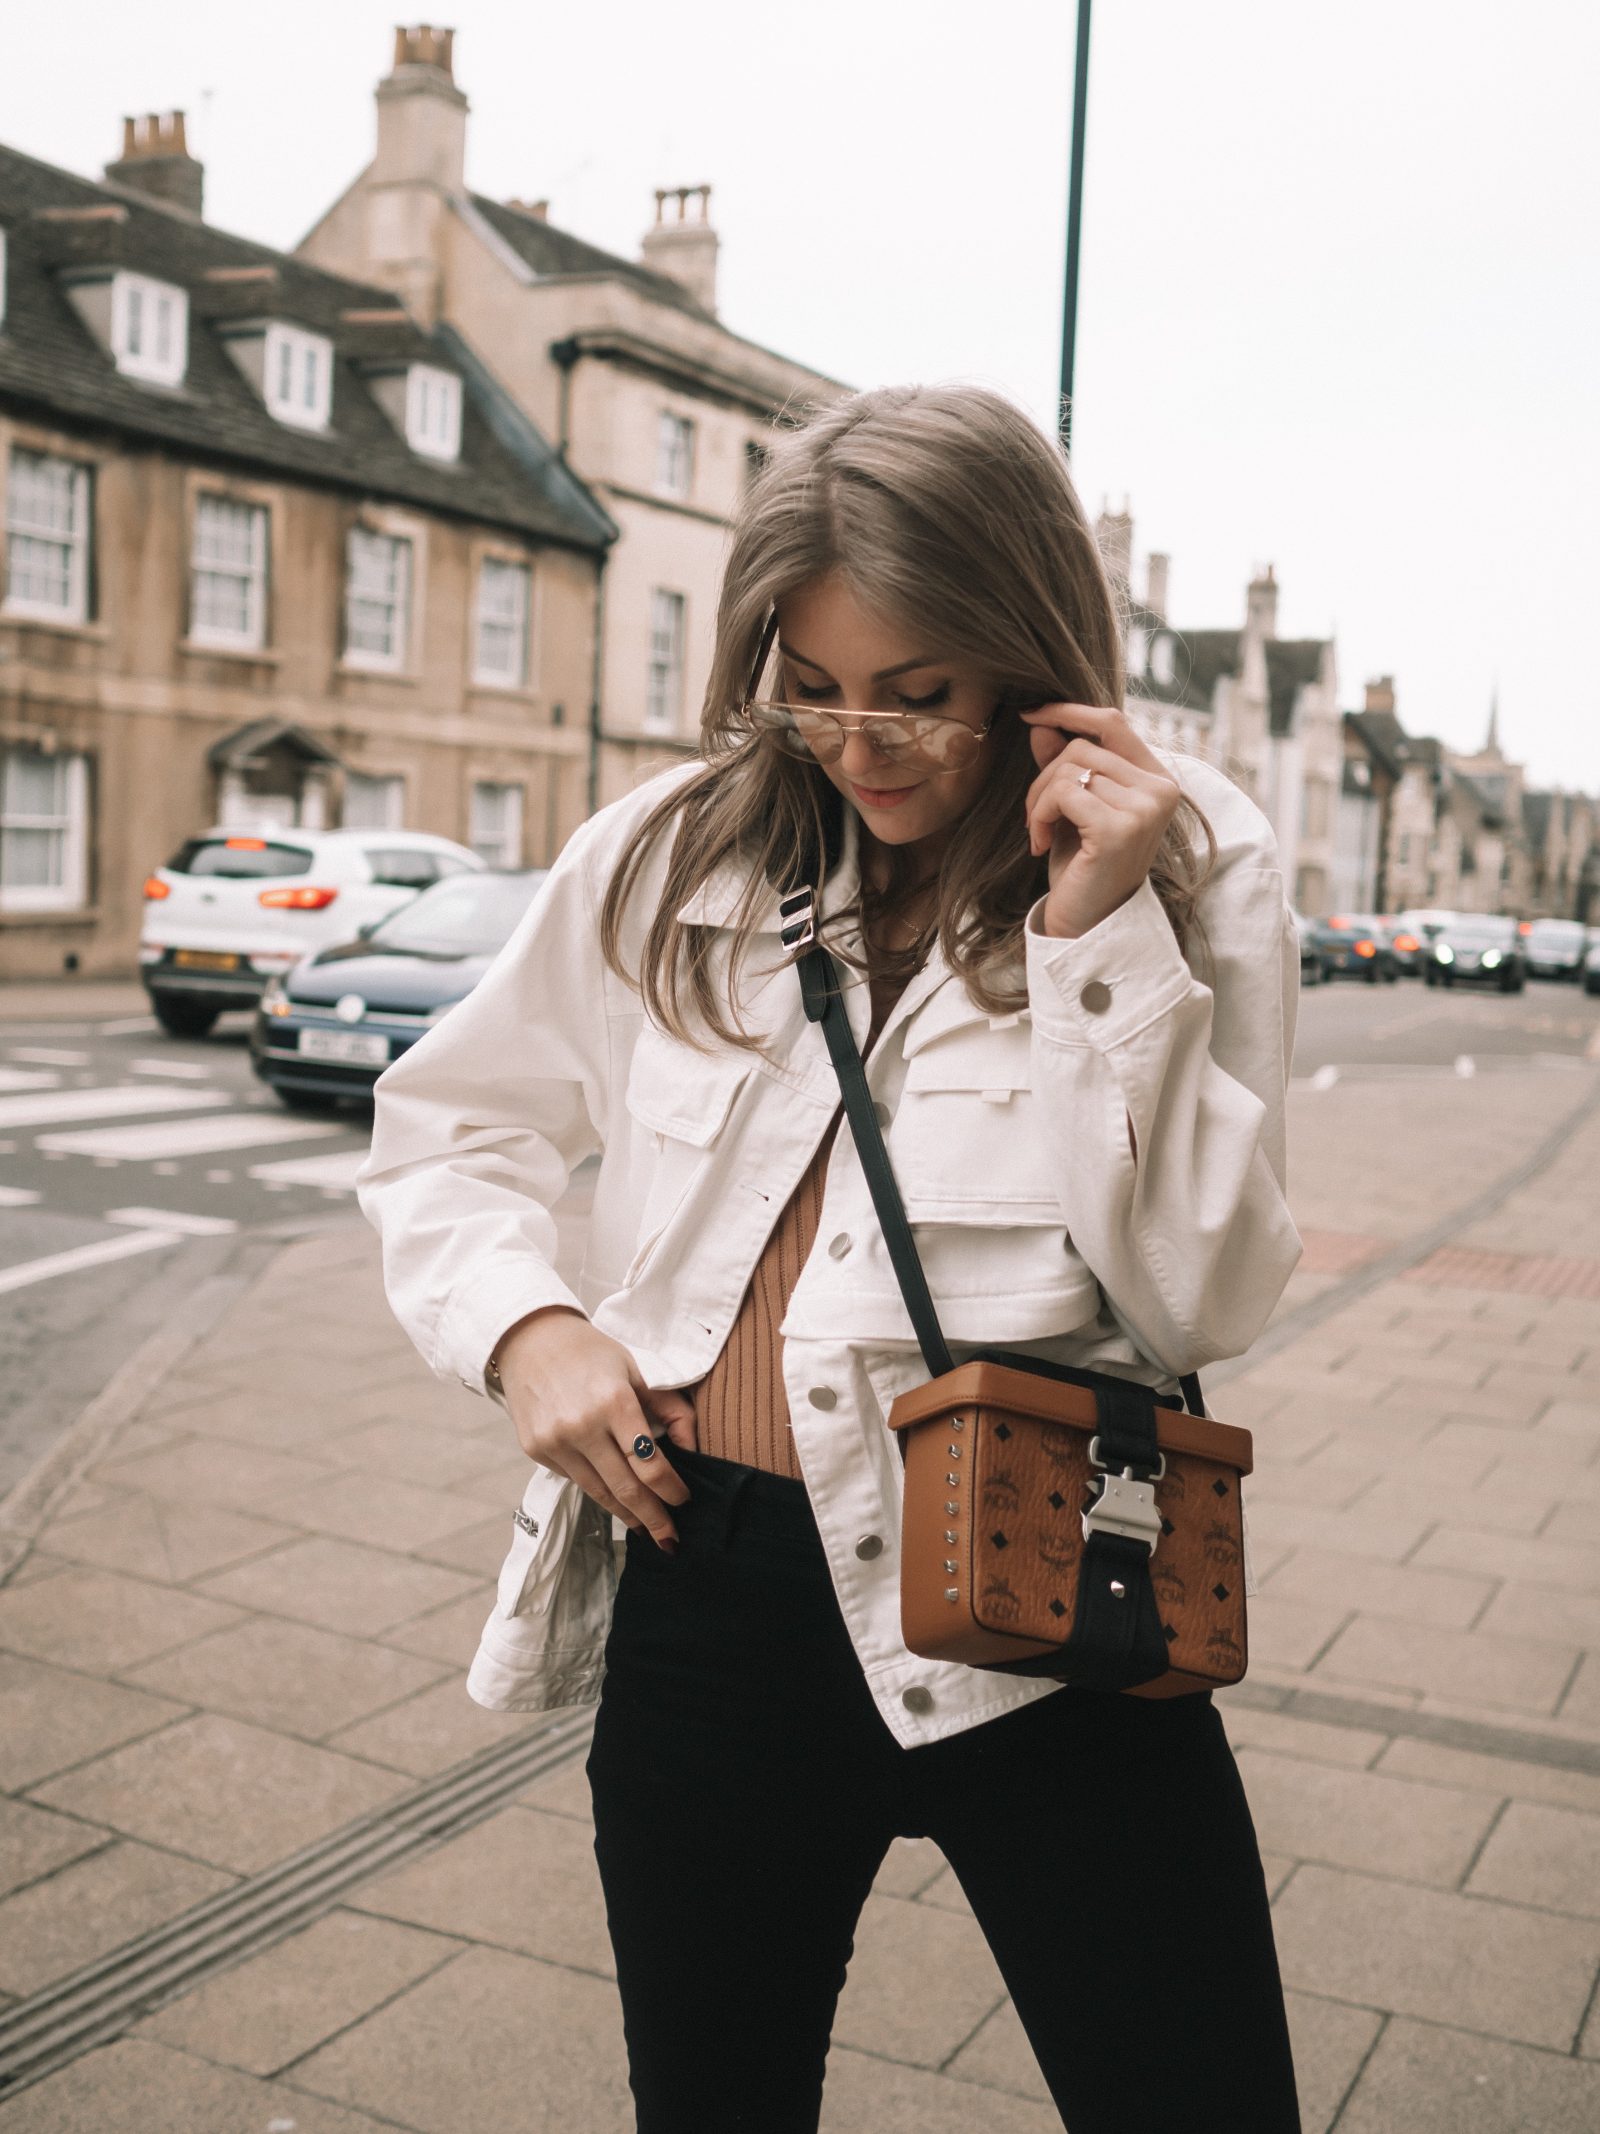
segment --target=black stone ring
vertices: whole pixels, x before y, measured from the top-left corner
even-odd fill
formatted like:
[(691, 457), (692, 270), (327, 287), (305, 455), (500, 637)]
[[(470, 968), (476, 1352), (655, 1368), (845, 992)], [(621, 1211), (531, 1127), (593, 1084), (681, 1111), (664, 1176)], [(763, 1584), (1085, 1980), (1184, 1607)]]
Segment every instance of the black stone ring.
[(647, 1460), (655, 1455), (657, 1448), (654, 1438), (648, 1434), (642, 1433), (633, 1441), (632, 1452), (639, 1460)]

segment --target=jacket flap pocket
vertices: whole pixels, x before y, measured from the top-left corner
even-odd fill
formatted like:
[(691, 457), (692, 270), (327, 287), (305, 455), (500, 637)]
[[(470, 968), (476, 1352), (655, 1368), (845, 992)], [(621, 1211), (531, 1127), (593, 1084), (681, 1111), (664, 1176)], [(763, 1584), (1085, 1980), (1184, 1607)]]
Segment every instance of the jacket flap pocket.
[(704, 1053), (648, 1024), (640, 1032), (631, 1056), (625, 1101), (630, 1115), (646, 1129), (701, 1148), (709, 1146), (724, 1125), (736, 1094), (752, 1073), (753, 1055), (741, 1052)]
[(907, 1061), (905, 1087), (910, 1092), (942, 1090), (976, 1092), (1004, 1098), (1014, 1091), (1031, 1088), (1032, 1069), (1030, 1027), (1026, 1021), (995, 1029), (986, 1016), (979, 1024), (965, 1024), (920, 1045)]
[(903, 1031), (903, 1053), (908, 1061), (928, 1046), (959, 1031), (977, 1030), (984, 1033), (1027, 1025), (1027, 1010), (997, 1016), (974, 1001), (961, 980), (952, 973), (908, 1018)]

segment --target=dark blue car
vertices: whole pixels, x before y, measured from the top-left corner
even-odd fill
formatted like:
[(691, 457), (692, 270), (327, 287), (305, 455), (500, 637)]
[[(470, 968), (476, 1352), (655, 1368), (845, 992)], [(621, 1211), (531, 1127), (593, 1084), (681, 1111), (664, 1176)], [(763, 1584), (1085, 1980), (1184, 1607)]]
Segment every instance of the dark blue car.
[(363, 932), (361, 938), (310, 955), (268, 986), (260, 1002), (251, 1040), (252, 1066), (284, 1102), (294, 1107), (320, 1107), (342, 1097), (368, 1097), (379, 1074), (473, 988), (517, 926), (546, 877), (546, 870), (486, 870), (442, 880)]

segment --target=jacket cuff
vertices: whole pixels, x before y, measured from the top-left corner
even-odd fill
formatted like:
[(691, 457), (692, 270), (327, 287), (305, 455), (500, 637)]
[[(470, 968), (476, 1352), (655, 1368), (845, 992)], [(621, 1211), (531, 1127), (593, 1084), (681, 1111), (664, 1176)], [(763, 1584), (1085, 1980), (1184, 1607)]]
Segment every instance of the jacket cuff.
[(518, 1259), (473, 1275), (451, 1295), (441, 1320), (439, 1338), (431, 1365), (439, 1376), (457, 1380), (470, 1393), (489, 1394), (483, 1371), (502, 1335), (529, 1313), (551, 1306), (564, 1306), (582, 1314), (582, 1307), (574, 1293), (544, 1261)]
[(1028, 911), (1024, 932), (1029, 1003), (1035, 1027), (1058, 1043), (1109, 1051), (1184, 1000), (1194, 980), (1157, 893), (1147, 877), (1134, 894), (1088, 932), (1071, 940), (1053, 937), (1043, 931), (1043, 897)]

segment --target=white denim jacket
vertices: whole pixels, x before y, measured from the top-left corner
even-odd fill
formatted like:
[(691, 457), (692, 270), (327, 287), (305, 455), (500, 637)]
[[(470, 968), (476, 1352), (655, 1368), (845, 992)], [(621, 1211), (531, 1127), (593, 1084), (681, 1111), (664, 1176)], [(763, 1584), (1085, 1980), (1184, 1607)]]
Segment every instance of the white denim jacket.
[[(1190, 969), (1150, 884), (1082, 938), (1046, 937), (1036, 906), (1024, 931), (1028, 1008), (1001, 1016), (976, 1006), (936, 950), (890, 1014), (867, 1069), (892, 1160), (951, 1349), (1007, 1343), (1172, 1390), (1179, 1373), (1244, 1352), (1267, 1320), (1302, 1250), (1285, 1202), (1285, 1100), (1300, 964), (1271, 829), (1255, 805), (1214, 768), (1173, 756), (1166, 764), (1212, 822), (1220, 857), (1200, 903), (1211, 983)], [(742, 1015), (767, 1052), (692, 1049), (655, 1026), (599, 953), (598, 911), (607, 881), (666, 784), (659, 778), (597, 814), (571, 839), (518, 931), (473, 992), (378, 1079), (373, 1147), (357, 1181), (361, 1207), (381, 1233), (387, 1291), (398, 1318), (436, 1374), (484, 1394), (484, 1367), (502, 1333), (535, 1307), (572, 1304), (629, 1349), (651, 1388), (694, 1384), (718, 1356), (773, 1224), (808, 1165), (839, 1102), (833, 1066), (777, 938), (776, 895), (765, 906), (741, 993)], [(844, 1617), (878, 1708), (902, 1745), (925, 1744), (1017, 1707), (1057, 1686), (913, 1657), (898, 1622), (901, 1463), (884, 1418), (894, 1396), (926, 1377), (850, 1135), (832, 1146), (819, 1231), (780, 1328), (794, 1441)], [(568, 1480), (534, 1465), (468, 1688), (491, 1708), (547, 1709), (597, 1698), (615, 1574), (608, 1519)], [(577, 1293), (556, 1273), (554, 1206), (579, 1162), (602, 1156)], [(680, 908), (682, 919), (729, 930), (745, 881), (728, 869)], [(665, 840), (642, 874), (622, 939), (630, 970), (664, 879)], [(848, 809), (845, 851), (823, 893), (824, 916), (849, 902), (856, 879), (856, 816)], [(865, 986), (848, 1000), (858, 1044), (869, 1022)]]

